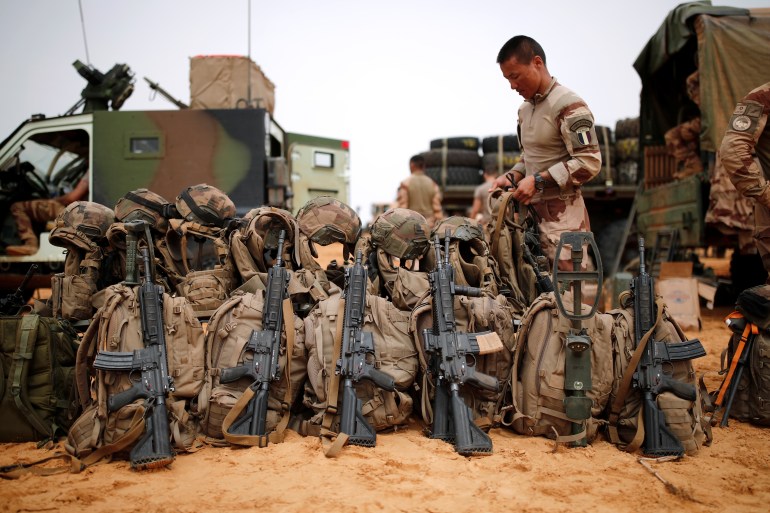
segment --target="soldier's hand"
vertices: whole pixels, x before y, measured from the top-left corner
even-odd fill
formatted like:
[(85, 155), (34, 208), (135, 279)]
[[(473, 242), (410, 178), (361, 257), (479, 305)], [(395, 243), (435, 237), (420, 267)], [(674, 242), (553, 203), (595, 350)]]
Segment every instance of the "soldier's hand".
[(499, 176), (493, 181), (491, 186), (489, 190), (490, 192), (497, 188), (505, 189), (503, 188), (513, 185), (504, 174), (503, 176)]
[(531, 175), (524, 178), (518, 182), (517, 187), (514, 191), (513, 195), (514, 199), (524, 204), (529, 204), (536, 192), (534, 176)]

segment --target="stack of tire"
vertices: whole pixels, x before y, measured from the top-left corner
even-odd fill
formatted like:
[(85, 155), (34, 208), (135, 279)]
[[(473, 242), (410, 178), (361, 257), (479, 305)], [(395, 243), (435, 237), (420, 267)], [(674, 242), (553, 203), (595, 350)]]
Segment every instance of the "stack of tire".
[(615, 145), (618, 172), (617, 183), (620, 185), (632, 185), (637, 183), (640, 156), (639, 151), (639, 117), (618, 120), (616, 124), (615, 135), (616, 140)]
[(483, 180), (481, 173), (481, 157), (479, 153), (480, 144), (478, 137), (454, 137), (430, 140), (430, 150), (420, 154), (425, 158), (426, 174), (439, 184), (443, 190), (446, 186), (479, 185)]
[(520, 159), (521, 152), (517, 135), (513, 134), (486, 137), (482, 139), (482, 164), (484, 172), (496, 172), (501, 175), (509, 171)]
[(613, 131), (608, 127), (600, 125), (596, 125), (595, 129), (601, 153), (602, 165), (600, 172), (592, 179), (587, 183), (590, 185), (607, 185), (616, 183), (616, 159), (615, 146), (613, 142)]

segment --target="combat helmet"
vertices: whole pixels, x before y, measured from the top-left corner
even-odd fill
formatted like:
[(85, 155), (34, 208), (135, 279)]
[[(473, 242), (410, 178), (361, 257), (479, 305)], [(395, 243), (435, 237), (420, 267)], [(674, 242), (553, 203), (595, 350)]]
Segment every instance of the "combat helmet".
[(106, 245), (106, 235), (109, 228), (115, 220), (115, 214), (113, 210), (98, 203), (86, 201), (77, 201), (70, 204), (56, 217), (54, 229), (51, 231), (49, 239), (52, 244), (62, 247), (68, 247), (73, 245), (87, 251), (93, 249), (93, 245)]
[(199, 184), (194, 186), (187, 187), (176, 199), (175, 203), (177, 211), (184, 220), (211, 226), (224, 227), (227, 221), (236, 216), (236, 208), (231, 199), (222, 191), (216, 187), (205, 184)]
[(372, 244), (390, 255), (403, 260), (413, 260), (422, 257), (430, 246), (428, 236), (429, 230), (427, 221), (424, 216), (413, 210), (402, 208), (393, 208), (379, 215), (372, 224), (371, 229)]
[(476, 222), (469, 218), (461, 216), (451, 216), (442, 220), (434, 226), (431, 236), (432, 239), (436, 234), (443, 241), (449, 228), (450, 240), (460, 240), (466, 242), (477, 240), (485, 241), (482, 228)]
[(299, 211), (296, 217), (301, 232), (313, 242), (323, 246), (338, 242), (350, 247), (354, 245), (361, 231), (361, 220), (354, 210), (344, 203), (330, 196), (319, 196), (308, 201)]
[(117, 202), (115, 209), (115, 216), (118, 222), (126, 223), (134, 221), (147, 221), (151, 227), (161, 233), (165, 233), (168, 228), (168, 218), (176, 217), (179, 215), (174, 205), (161, 196), (145, 188), (141, 188), (127, 193)]

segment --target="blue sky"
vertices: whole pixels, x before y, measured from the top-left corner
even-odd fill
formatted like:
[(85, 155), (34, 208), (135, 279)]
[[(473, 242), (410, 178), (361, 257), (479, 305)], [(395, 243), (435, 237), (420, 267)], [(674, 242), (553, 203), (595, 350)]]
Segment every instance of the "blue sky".
[[(71, 65), (77, 58), (106, 72), (115, 63), (127, 63), (137, 75), (136, 89), (123, 110), (166, 109), (175, 108), (159, 96), (153, 100), (142, 76), (147, 76), (184, 101), (189, 101), (189, 57), (201, 54), (249, 54), (276, 85), (276, 119), (285, 130), (351, 141), (351, 204), (367, 221), (372, 203), (393, 201), (399, 181), (408, 175), (408, 157), (428, 148), (430, 139), (465, 135), (483, 137), (515, 131), (516, 111), (522, 101), (502, 77), (494, 58), (503, 42), (517, 34), (531, 35), (545, 48), (550, 72), (583, 97), (593, 110), (597, 123), (613, 127), (618, 119), (638, 116), (640, 81), (631, 64), (677, 1), (653, 0), (638, 2), (603, 0), (579, 2), (558, 0), (548, 2), (427, 0), (377, 2), (344, 0), (264, 2), (252, 0), (250, 21), (248, 0), (203, 1), (199, 0), (81, 0), (88, 52), (87, 60), (78, 0), (5, 0), (0, 3), (0, 68), (3, 72), (0, 130), (2, 139), (31, 113), (62, 114), (76, 102), (85, 83)], [(713, 3), (746, 7), (768, 6), (768, 2), (729, 1)]]

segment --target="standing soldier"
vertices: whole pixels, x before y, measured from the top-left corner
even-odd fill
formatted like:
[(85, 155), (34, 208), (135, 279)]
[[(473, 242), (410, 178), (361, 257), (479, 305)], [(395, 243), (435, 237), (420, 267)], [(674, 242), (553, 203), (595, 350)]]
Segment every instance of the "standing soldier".
[[(531, 204), (539, 218), (542, 248), (552, 265), (557, 258), (555, 254), (561, 233), (573, 231), (590, 231), (590, 224), (580, 186), (598, 174), (601, 168), (601, 156), (595, 131), (593, 115), (584, 101), (575, 93), (557, 82), (556, 78), (551, 76), (546, 66), (546, 56), (541, 46), (534, 39), (519, 34), (503, 45), (496, 59), (503, 75), (513, 89), (526, 100), (519, 109), (517, 130), (522, 148), (521, 159), (509, 172), (495, 180), (494, 185), (500, 187), (512, 185), (516, 187), (513, 197), (524, 204)], [(558, 257), (559, 269), (572, 270), (570, 251), (564, 250)], [(588, 258), (585, 254), (583, 261), (587, 266)]]
[(430, 228), (443, 217), (441, 203), (441, 195), (438, 184), (425, 174), (425, 161), (423, 156), (416, 155), (411, 158), (409, 163), (411, 175), (399, 185), (396, 203), (396, 208), (405, 208), (416, 211), (425, 217)]
[(755, 199), (754, 212), (754, 240), (766, 271), (770, 274), (770, 131), (767, 127), (768, 114), (770, 110), (770, 81), (753, 90), (738, 103), (730, 120), (719, 151), (719, 157), (733, 184), (745, 197)]

